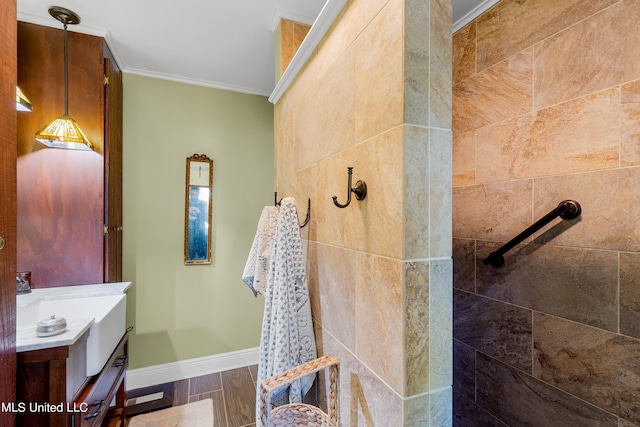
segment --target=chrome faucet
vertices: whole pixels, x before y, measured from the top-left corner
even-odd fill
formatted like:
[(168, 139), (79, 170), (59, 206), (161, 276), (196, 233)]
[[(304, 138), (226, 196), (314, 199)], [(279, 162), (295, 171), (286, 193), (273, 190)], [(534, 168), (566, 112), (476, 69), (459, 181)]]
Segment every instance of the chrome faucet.
[(17, 294), (26, 294), (32, 292), (30, 287), (31, 277), (31, 271), (27, 272), (18, 272), (16, 276), (17, 290)]

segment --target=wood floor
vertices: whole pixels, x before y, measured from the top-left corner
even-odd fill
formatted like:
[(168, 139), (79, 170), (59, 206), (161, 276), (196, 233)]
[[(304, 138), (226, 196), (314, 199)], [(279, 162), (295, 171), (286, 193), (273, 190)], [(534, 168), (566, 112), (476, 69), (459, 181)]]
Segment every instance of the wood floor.
[(144, 389), (133, 390), (127, 391), (127, 400), (164, 390), (164, 402), (159, 401), (149, 404), (128, 406), (127, 413), (135, 415), (135, 412), (158, 409), (170, 406), (176, 406), (208, 398), (213, 400), (214, 423), (215, 427), (255, 427), (255, 421), (257, 365), (250, 366), (178, 381)]

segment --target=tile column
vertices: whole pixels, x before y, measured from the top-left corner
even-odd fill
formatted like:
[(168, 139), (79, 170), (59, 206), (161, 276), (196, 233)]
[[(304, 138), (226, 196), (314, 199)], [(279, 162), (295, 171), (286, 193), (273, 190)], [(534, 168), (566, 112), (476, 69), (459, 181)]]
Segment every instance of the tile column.
[(404, 239), (403, 243), (404, 317), (405, 322), (404, 353), (405, 368), (404, 383), (405, 396), (404, 426), (451, 425), (452, 345), (452, 310), (451, 209), (452, 177), (451, 89), (452, 85), (451, 30), (451, 0), (405, 0), (405, 45), (404, 148)]

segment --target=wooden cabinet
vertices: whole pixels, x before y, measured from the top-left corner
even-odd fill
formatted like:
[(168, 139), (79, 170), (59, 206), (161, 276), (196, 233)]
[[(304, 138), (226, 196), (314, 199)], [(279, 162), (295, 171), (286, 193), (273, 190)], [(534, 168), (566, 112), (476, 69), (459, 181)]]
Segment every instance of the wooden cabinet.
[(122, 105), (123, 101), (122, 80), (122, 74), (109, 51), (104, 63), (105, 71), (105, 202), (105, 213), (104, 282), (122, 282), (122, 236), (123, 232), (122, 213)]
[(86, 377), (86, 334), (72, 345), (18, 353), (17, 401), (26, 405), (17, 412), (17, 427), (96, 427), (120, 423), (124, 427), (125, 411), (125, 377), (128, 364), (128, 335), (126, 331), (123, 337), (100, 373), (90, 378)]
[[(86, 381), (86, 343), (88, 336), (88, 331), (72, 345), (21, 352), (17, 354), (18, 369), (17, 384), (17, 403), (24, 406), (18, 408), (17, 419), (17, 427), (69, 426), (70, 417), (67, 413), (67, 403), (73, 403), (75, 398), (82, 390)], [(45, 406), (54, 404), (54, 408)], [(62, 410), (57, 409), (62, 404)]]
[(115, 424), (119, 421), (124, 427), (125, 415), (125, 376), (128, 365), (128, 338), (126, 333), (98, 376), (92, 377), (79, 397), (75, 401), (77, 406), (90, 408), (86, 413), (75, 413), (74, 426), (93, 427)]
[(18, 242), (17, 265), (19, 271), (31, 271), (33, 288), (121, 281), (121, 204), (122, 84), (121, 73), (105, 41), (100, 37), (73, 32), (68, 32), (69, 80), (69, 112), (94, 146), (94, 151), (78, 151), (47, 148), (34, 139), (34, 134), (44, 125), (64, 112), (63, 30), (18, 21), (18, 83), (34, 105), (33, 112), (19, 115), (17, 125), (17, 182)]
[[(15, 54), (17, 45), (16, 0), (2, 1), (2, 12), (0, 12), (0, 70), (0, 236), (3, 242), (0, 252), (0, 402), (15, 402), (16, 355), (15, 346), (16, 287), (15, 283), (16, 269), (16, 126), (15, 94), (17, 62)], [(15, 422), (15, 414), (8, 411), (0, 411), (0, 426), (12, 426)]]

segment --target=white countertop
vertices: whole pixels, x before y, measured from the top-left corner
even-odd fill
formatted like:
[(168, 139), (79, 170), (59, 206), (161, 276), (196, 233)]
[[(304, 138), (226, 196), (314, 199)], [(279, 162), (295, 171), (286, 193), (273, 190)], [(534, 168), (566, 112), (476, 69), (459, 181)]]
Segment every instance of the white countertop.
[(46, 337), (37, 337), (35, 327), (23, 328), (16, 329), (16, 352), (21, 352), (72, 345), (89, 329), (94, 322), (94, 318), (80, 318), (76, 319), (71, 319), (67, 321), (67, 328), (65, 332), (57, 335)]
[[(119, 282), (106, 284), (84, 285), (50, 288), (32, 289), (31, 293), (17, 296), (17, 310), (39, 301), (61, 299), (91, 297), (122, 294), (131, 286), (131, 282)], [(61, 334), (48, 337), (38, 337), (33, 326), (25, 328), (16, 328), (16, 351), (19, 352), (72, 345), (89, 329), (94, 322), (94, 318), (76, 318), (67, 320), (67, 330)]]

